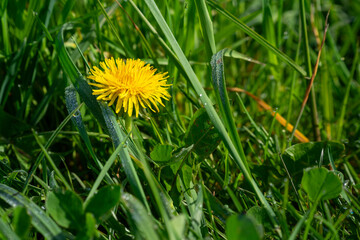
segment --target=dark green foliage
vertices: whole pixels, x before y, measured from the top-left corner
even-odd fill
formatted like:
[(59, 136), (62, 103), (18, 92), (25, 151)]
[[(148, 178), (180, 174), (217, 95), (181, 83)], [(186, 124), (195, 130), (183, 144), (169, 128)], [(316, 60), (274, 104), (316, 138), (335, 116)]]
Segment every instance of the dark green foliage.
[[(140, 1), (2, 0), (0, 7), (0, 239), (171, 239), (358, 239), (360, 235), (359, 168), (360, 105), (359, 70), (360, 1), (341, 1), (314, 2), (308, 0), (294, 1), (239, 1), (200, 0), (172, 1), (144, 0)], [(170, 99), (156, 112), (141, 109), (139, 118), (126, 119), (122, 113), (114, 114), (114, 107), (96, 100), (88, 77), (90, 68), (109, 57), (138, 58), (150, 64), (160, 72), (168, 72)], [(291, 137), (290, 127), (279, 124), (279, 115), (293, 125), (298, 117), (305, 91), (312, 74), (325, 26), (325, 16), (330, 7), (329, 26), (312, 92), (297, 128), (311, 141), (305, 143)], [(261, 100), (271, 106), (273, 112), (260, 108), (257, 102)]]

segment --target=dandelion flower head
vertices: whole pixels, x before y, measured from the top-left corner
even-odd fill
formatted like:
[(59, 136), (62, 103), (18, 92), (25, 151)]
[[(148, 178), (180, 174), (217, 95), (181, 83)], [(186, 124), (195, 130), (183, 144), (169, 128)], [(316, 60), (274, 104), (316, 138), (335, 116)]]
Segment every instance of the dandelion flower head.
[(139, 59), (131, 59), (123, 60), (119, 58), (115, 60), (112, 58), (99, 63), (103, 70), (102, 70), (95, 66), (91, 70), (92, 75), (89, 75), (88, 78), (96, 81), (90, 84), (96, 87), (98, 89), (93, 89), (93, 95), (98, 95), (97, 100), (109, 101), (108, 106), (115, 104), (116, 113), (119, 113), (121, 109), (131, 117), (134, 111), (137, 117), (138, 117), (140, 105), (143, 108), (149, 108), (155, 112), (154, 107), (159, 113), (158, 103), (163, 106), (162, 99), (168, 100), (170, 96), (166, 89), (172, 84), (166, 84), (167, 73), (156, 73), (157, 70)]

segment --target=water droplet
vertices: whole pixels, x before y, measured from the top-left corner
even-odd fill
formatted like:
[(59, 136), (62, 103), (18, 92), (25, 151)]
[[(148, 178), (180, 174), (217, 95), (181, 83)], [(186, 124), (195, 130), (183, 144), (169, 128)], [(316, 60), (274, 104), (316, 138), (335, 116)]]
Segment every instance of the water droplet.
[(104, 141), (103, 138), (100, 138), (99, 141), (102, 142)]
[(20, 88), (21, 86), (21, 84), (18, 84), (17, 87)]
[(201, 97), (202, 97), (202, 94), (198, 95)]
[(346, 59), (343, 57), (339, 60), (344, 61)]
[(207, 104), (208, 103), (204, 103), (205, 107)]
[(80, 111), (76, 111), (73, 115), (73, 117), (79, 117), (80, 115)]

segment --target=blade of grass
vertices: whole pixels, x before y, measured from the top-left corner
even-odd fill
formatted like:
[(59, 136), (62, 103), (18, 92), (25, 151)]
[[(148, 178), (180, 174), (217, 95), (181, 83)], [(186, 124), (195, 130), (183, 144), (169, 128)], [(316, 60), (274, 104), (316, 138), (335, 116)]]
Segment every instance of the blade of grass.
[(130, 57), (133, 58), (134, 56), (134, 54), (133, 53), (128, 51), (130, 49), (125, 48), (124, 44), (119, 35), (119, 34), (116, 29), (114, 25), (110, 19), (100, 0), (98, 0), (98, 5), (99, 5), (102, 12), (111, 28), (116, 38), (120, 44), (125, 53), (126, 57)]
[[(51, 166), (67, 189), (68, 190), (72, 190), (71, 186), (70, 185), (62, 174), (58, 168), (55, 164), (51, 157), (43, 145), (40, 141), (40, 140), (36, 132), (32, 129), (33, 135), (34, 136), (37, 143), (40, 147), (46, 159), (47, 159)], [(43, 171), (46, 171), (46, 169), (43, 169)]]
[(94, 183), (84, 203), (84, 206), (85, 208), (88, 202), (92, 197), (93, 196), (100, 185), (103, 179), (106, 175), (112, 165), (116, 159), (118, 155), (124, 148), (125, 143), (129, 136), (130, 136), (131, 132), (124, 138), (124, 139), (116, 148), (115, 150), (107, 161), (106, 163), (99, 174)]
[(33, 226), (47, 239), (66, 239), (61, 230), (58, 226), (41, 208), (17, 191), (3, 184), (0, 184), (0, 198), (11, 206), (13, 207), (20, 206), (24, 206), (31, 217), (31, 221)]
[(212, 55), (216, 53), (216, 48), (214, 35), (212, 22), (206, 5), (205, 0), (195, 0), (196, 9), (197, 9), (201, 24), (203, 36), (205, 43), (205, 51), (208, 55), (208, 59), (210, 60), (212, 56)]
[[(309, 90), (310, 92), (305, 95), (306, 101), (304, 100), (306, 103), (308, 96), (306, 96), (310, 93), (311, 95), (310, 102), (312, 122), (314, 135), (317, 141), (321, 141), (321, 137), (319, 128), (318, 117), (317, 108), (316, 103), (315, 90), (312, 84), (313, 78), (312, 68), (310, 56), (310, 52), (309, 45), (307, 29), (306, 16), (305, 4), (305, 0), (299, 0), (300, 10), (300, 19), (302, 28), (303, 40), (303, 45), (305, 49), (305, 57), (307, 73), (308, 76), (312, 76), (312, 80), (310, 80), (310, 85), (309, 83), (310, 88)], [(326, 35), (327, 27), (327, 20), (325, 24), (326, 31), (325, 29), (324, 37)], [(320, 47), (319, 51), (320, 53), (323, 45), (323, 44)], [(297, 124), (296, 123), (294, 130), (295, 128), (296, 130)], [(318, 58), (317, 62), (317, 64), (319, 60)], [(291, 144), (291, 141), (288, 142)], [(298, 119), (299, 120), (300, 116)]]
[[(130, 157), (128, 148), (120, 148), (118, 154), (121, 162), (133, 191), (134, 191), (136, 197), (141, 200), (144, 205), (150, 213), (150, 208), (146, 199), (144, 191), (133, 163), (131, 157)], [(106, 124), (108, 130), (113, 141), (114, 147), (117, 149), (119, 145), (126, 143), (129, 147), (131, 147), (130, 151), (137, 153), (135, 144), (131, 140), (127, 141), (128, 137), (120, 127), (116, 119), (116, 117), (112, 110), (104, 103), (102, 103), (101, 108)]]
[[(10, 35), (9, 34), (8, 23), (7, 19), (8, 19), (7, 13), (6, 6), (4, 6), (5, 9), (1, 17), (2, 33), (4, 48), (5, 55), (8, 56), (10, 55), (11, 51), (10, 38), (9, 40)], [(5, 4), (7, 5), (7, 1), (4, 2), (6, 2)]]
[(316, 63), (314, 69), (314, 71), (310, 80), (310, 82), (306, 90), (305, 96), (301, 106), (300, 112), (294, 127), (290, 137), (289, 139), (288, 146), (290, 146), (294, 135), (301, 118), (308, 99), (310, 92), (312, 88), (313, 83), (316, 76), (319, 64), (321, 53), (323, 47), (325, 42), (326, 34), (328, 27), (328, 17), (330, 12), (328, 12), (328, 14), (326, 18), (325, 28), (323, 37), (320, 49), (319, 50)]
[[(358, 64), (359, 55), (359, 51), (355, 51), (355, 56), (353, 61), (353, 65), (351, 69), (350, 76), (349, 74), (348, 82), (346, 86), (345, 94), (342, 105), (340, 115), (338, 122), (338, 129), (336, 137), (337, 140), (341, 140), (343, 127), (344, 125), (344, 121), (346, 110), (347, 105), (350, 93), (351, 85), (352, 80), (353, 82), (353, 78), (355, 73), (356, 67)], [(357, 48), (355, 49), (359, 49), (359, 42), (357, 44)]]
[[(73, 124), (77, 127), (78, 131), (86, 146), (90, 154), (93, 159), (95, 164), (98, 168), (98, 169), (102, 169), (104, 167), (98, 159), (94, 151), (89, 137), (84, 125), (82, 117), (80, 112), (79, 110), (73, 115), (72, 120)], [(69, 114), (75, 109), (79, 106), (79, 105), (76, 98), (76, 91), (74, 87), (70, 86), (65, 89), (65, 101)], [(109, 175), (110, 174), (106, 174), (106, 181), (109, 183), (113, 184), (114, 182)]]
[(4, 237), (4, 239), (19, 240), (21, 240), (20, 239), (16, 233), (10, 228), (9, 224), (7, 224), (1, 217), (0, 220), (0, 236), (1, 238)]
[(80, 96), (84, 102), (98, 121), (102, 127), (106, 128), (106, 124), (99, 105), (96, 99), (92, 94), (91, 88), (84, 79), (84, 78), (73, 62), (68, 53), (65, 47), (63, 33), (65, 29), (73, 28), (73, 24), (64, 24), (59, 33), (55, 42), (56, 49), (62, 68), (70, 79), (74, 86), (77, 90)]
[[(45, 150), (49, 148), (55, 139), (62, 129), (76, 112), (77, 111), (78, 111), (83, 104), (81, 104), (71, 112), (61, 123), (52, 134), (48, 140), (44, 147)], [(32, 177), (40, 163), (44, 156), (44, 152), (42, 151), (36, 159), (35, 162), (29, 172), (27, 177), (25, 181), (22, 193), (26, 193), (28, 186), (32, 179)]]
[(236, 148), (236, 149), (249, 173), (251, 174), (242, 145), (240, 139), (235, 123), (231, 109), (229, 99), (226, 88), (226, 83), (225, 79), (224, 70), (223, 59), (224, 53), (228, 51), (228, 49), (224, 49), (213, 55), (211, 60), (212, 76), (212, 82), (216, 95), (218, 103), (220, 107), (220, 111), (229, 135)]

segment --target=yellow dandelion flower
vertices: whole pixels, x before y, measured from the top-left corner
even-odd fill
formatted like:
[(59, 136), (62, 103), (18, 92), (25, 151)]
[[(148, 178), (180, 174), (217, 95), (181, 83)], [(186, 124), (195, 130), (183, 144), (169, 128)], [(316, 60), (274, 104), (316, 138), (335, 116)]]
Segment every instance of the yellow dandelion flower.
[(109, 59), (105, 59), (105, 62), (99, 62), (102, 70), (95, 66), (91, 70), (92, 75), (88, 76), (88, 78), (94, 80), (96, 82), (90, 84), (98, 88), (93, 90), (93, 95), (98, 95), (97, 100), (111, 101), (107, 104), (110, 106), (116, 102), (116, 113), (119, 113), (122, 108), (130, 117), (134, 111), (137, 117), (138, 117), (140, 105), (143, 109), (148, 107), (155, 112), (152, 106), (159, 112), (159, 109), (157, 105), (159, 102), (163, 107), (162, 98), (169, 101), (170, 95), (166, 89), (172, 84), (166, 84), (167, 73), (156, 73), (157, 70), (139, 59), (136, 60), (132, 59), (123, 60), (119, 58), (115, 60), (113, 58)]

